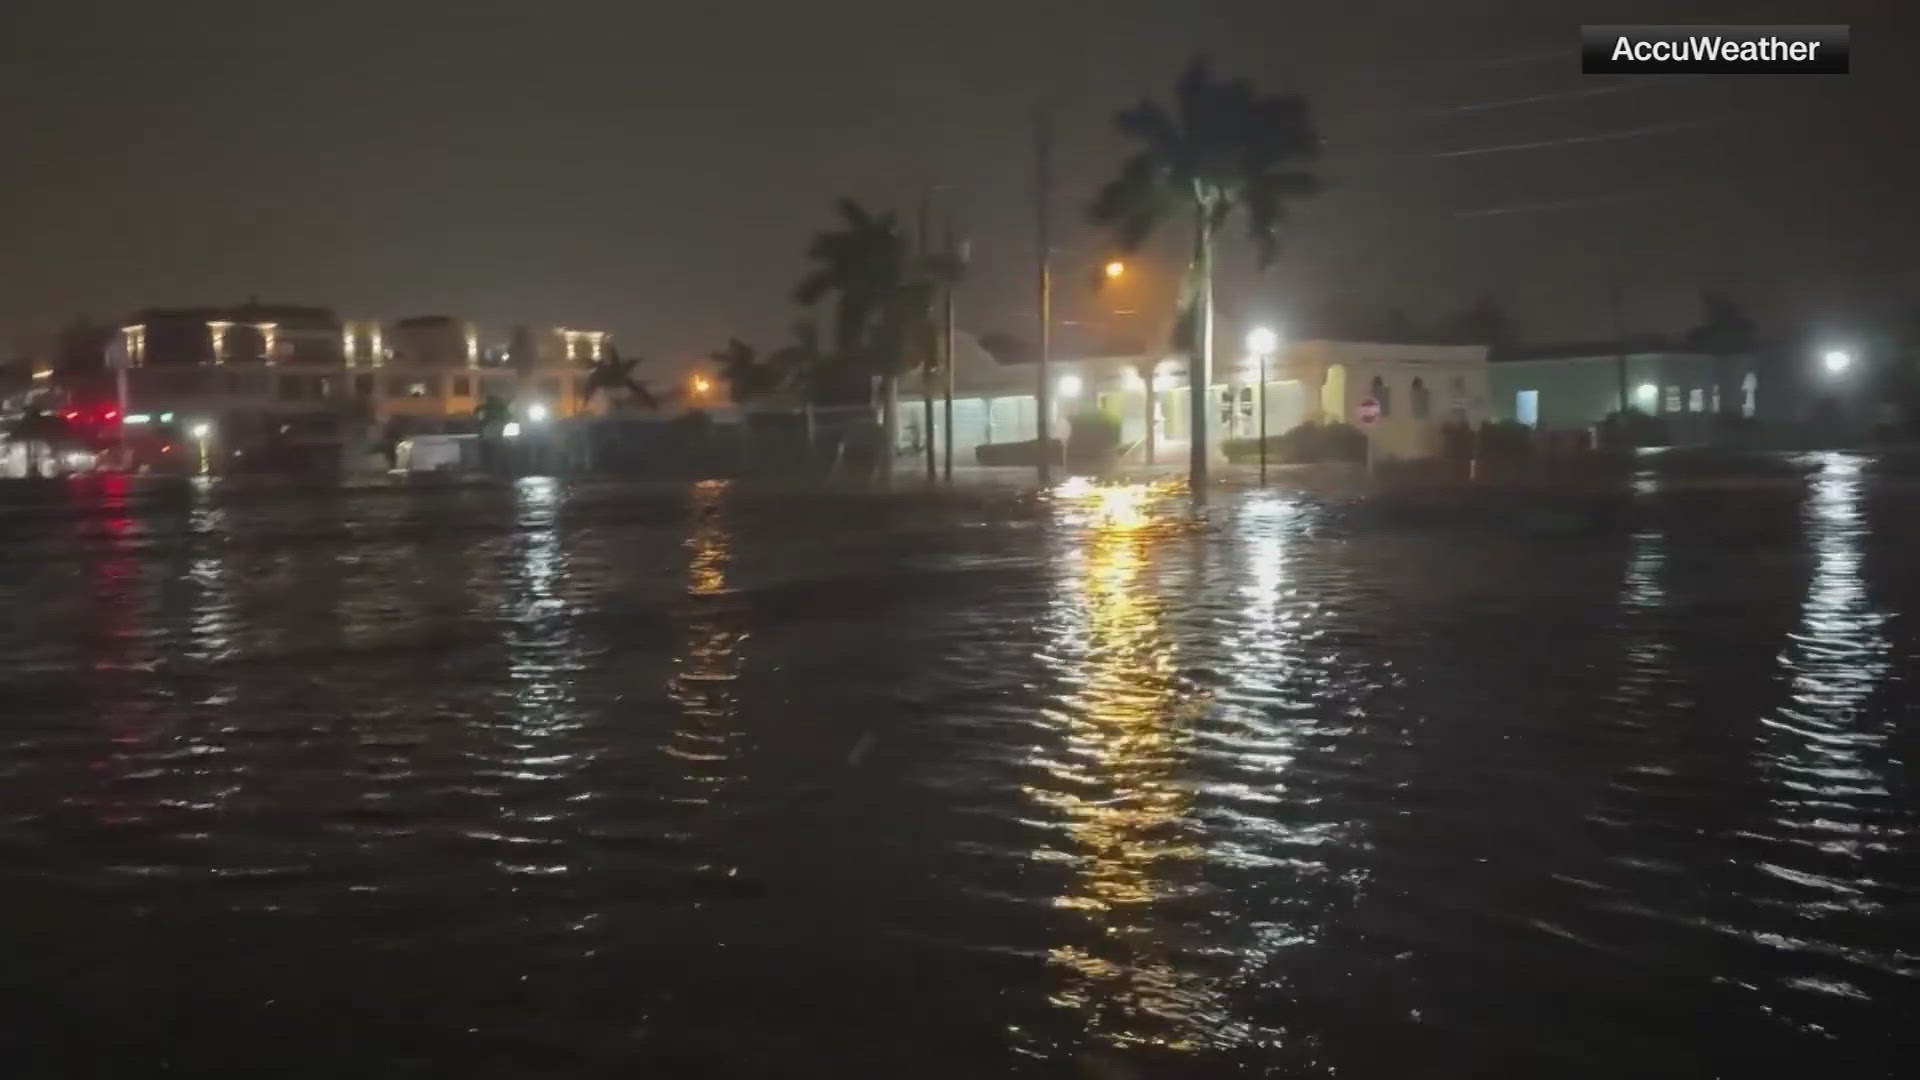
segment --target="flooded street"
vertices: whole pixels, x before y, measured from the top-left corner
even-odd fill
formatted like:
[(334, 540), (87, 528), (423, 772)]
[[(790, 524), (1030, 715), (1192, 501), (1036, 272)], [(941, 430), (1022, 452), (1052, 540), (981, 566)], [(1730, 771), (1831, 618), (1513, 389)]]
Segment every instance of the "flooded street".
[(503, 486), (325, 489), (103, 479), (0, 494), (0, 684), (8, 703), (0, 729), (0, 1052), (10, 1075), (375, 1076), (1397, 1076), (1892, 1076), (1920, 1050), (1920, 482), (1877, 474), (1869, 457), (1826, 454), (1803, 479), (1670, 483), (1656, 477), (1566, 513), (1344, 501), (1277, 490), (1221, 493), (1204, 527), (1183, 520), (1181, 496), (1139, 487), (1072, 491), (1044, 504), (1009, 496), (806, 496), (711, 482), (673, 488), (530, 479)]

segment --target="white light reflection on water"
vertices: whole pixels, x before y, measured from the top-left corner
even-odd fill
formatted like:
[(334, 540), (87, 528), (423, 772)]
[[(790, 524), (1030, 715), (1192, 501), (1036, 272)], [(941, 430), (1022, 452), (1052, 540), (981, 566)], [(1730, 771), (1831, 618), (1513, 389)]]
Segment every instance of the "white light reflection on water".
[[(526, 477), (515, 483), (515, 550), (501, 599), (508, 681), (505, 723), (496, 732), (498, 765), (491, 778), (502, 793), (552, 789), (580, 768), (577, 737), (582, 721), (574, 684), (585, 664), (575, 632), (573, 603), (568, 598), (569, 566), (559, 527), (566, 492), (552, 477)], [(503, 799), (498, 833), (470, 832), (469, 836), (503, 839), (515, 845), (514, 855), (496, 860), (497, 869), (514, 876), (553, 876), (573, 872), (561, 853), (545, 859), (526, 853), (527, 842), (546, 838), (543, 819), (526, 819)]]
[[(1804, 511), (1804, 529), (1816, 559), (1798, 626), (1779, 658), (1791, 680), (1790, 700), (1764, 721), (1767, 726), (1758, 764), (1777, 790), (1772, 802), (1780, 835), (1775, 838), (1839, 860), (1825, 863), (1840, 878), (1822, 892), (1853, 895), (1864, 872), (1857, 861), (1871, 852), (1890, 852), (1899, 838), (1886, 834), (1880, 822), (1892, 816), (1893, 797), (1880, 768), (1887, 752), (1885, 727), (1863, 725), (1864, 707), (1890, 669), (1889, 642), (1882, 630), (1887, 616), (1870, 602), (1863, 575), (1861, 541), (1868, 528), (1863, 509), (1861, 460), (1849, 454), (1823, 454), (1822, 469), (1811, 479)], [(1829, 906), (1820, 902), (1809, 906), (1809, 915)]]

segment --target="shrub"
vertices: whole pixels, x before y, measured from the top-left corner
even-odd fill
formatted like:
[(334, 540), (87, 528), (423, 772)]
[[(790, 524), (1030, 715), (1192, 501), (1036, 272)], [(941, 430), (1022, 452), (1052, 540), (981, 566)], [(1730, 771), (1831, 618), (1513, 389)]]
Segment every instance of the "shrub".
[(1624, 449), (1646, 446), (1665, 446), (1669, 441), (1666, 423), (1662, 420), (1630, 408), (1624, 414), (1617, 411), (1608, 415), (1599, 426), (1599, 444), (1604, 449)]
[[(974, 453), (978, 464), (991, 467), (1006, 466), (1036, 466), (1039, 462), (1039, 440), (1028, 440), (1020, 442), (979, 445)], [(1059, 439), (1049, 439), (1051, 463), (1063, 465), (1065, 461), (1064, 446)]]
[[(1320, 424), (1305, 422), (1281, 434), (1267, 436), (1267, 455), (1270, 462), (1286, 464), (1304, 464), (1343, 461), (1363, 461), (1366, 456), (1366, 434), (1345, 423)], [(1259, 458), (1260, 444), (1259, 439), (1238, 438), (1225, 440), (1223, 450), (1229, 460), (1238, 463), (1255, 461)]]
[(1071, 417), (1069, 421), (1069, 434), (1065, 449), (1066, 458), (1074, 462), (1097, 466), (1109, 465), (1118, 455), (1121, 442), (1121, 422), (1117, 417), (1100, 410), (1091, 410)]

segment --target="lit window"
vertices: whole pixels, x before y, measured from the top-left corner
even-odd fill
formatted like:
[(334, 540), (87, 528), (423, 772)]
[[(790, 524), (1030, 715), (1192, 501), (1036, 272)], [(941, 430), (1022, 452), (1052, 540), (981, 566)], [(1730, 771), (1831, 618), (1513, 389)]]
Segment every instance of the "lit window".
[(1688, 396), (1688, 412), (1699, 413), (1705, 411), (1705, 391), (1700, 388), (1692, 388)]
[(1682, 403), (1681, 388), (1674, 386), (1669, 386), (1665, 389), (1664, 410), (1670, 413), (1676, 413), (1681, 411)]

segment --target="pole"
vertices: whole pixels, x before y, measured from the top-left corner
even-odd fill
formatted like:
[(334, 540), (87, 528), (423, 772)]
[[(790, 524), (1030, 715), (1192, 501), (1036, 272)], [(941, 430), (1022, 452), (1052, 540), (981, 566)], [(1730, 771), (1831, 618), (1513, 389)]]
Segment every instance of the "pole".
[(1258, 428), (1259, 446), (1259, 483), (1263, 488), (1267, 483), (1267, 398), (1268, 366), (1267, 354), (1263, 352), (1257, 357), (1258, 375), (1260, 382), (1258, 392), (1258, 406), (1260, 413)]
[(1620, 285), (1617, 277), (1610, 282), (1610, 297), (1616, 337), (1616, 367), (1619, 411), (1622, 425), (1626, 423), (1626, 413), (1629, 408), (1628, 369), (1626, 356), (1625, 329)]
[[(934, 378), (939, 348), (937, 342), (925, 341), (931, 352), (923, 358), (922, 376), (923, 416), (922, 432), (927, 483), (931, 486), (937, 481), (934, 427)], [(918, 222), (918, 245), (924, 273), (930, 275), (932, 262), (929, 238), (929, 197), (923, 190)], [(916, 324), (920, 313), (916, 312)]]
[(1037, 109), (1035, 115), (1036, 155), (1036, 279), (1039, 329), (1038, 381), (1036, 399), (1037, 473), (1038, 484), (1043, 488), (1051, 485), (1051, 426), (1052, 394), (1050, 366), (1051, 356), (1051, 288), (1049, 223), (1051, 134), (1048, 117), (1044, 109)]
[(1205, 203), (1196, 195), (1194, 204), (1196, 237), (1195, 264), (1197, 317), (1195, 321), (1197, 340), (1193, 344), (1189, 366), (1190, 400), (1190, 494), (1195, 508), (1205, 505), (1208, 479), (1209, 429), (1212, 409), (1211, 392), (1211, 376), (1213, 343), (1212, 250), (1209, 215)]
[[(955, 359), (956, 355), (955, 291), (957, 282), (951, 278), (945, 283), (944, 296), (943, 370), (944, 374), (943, 412), (944, 458), (943, 464), (944, 480), (950, 485), (953, 479)], [(952, 216), (949, 212), (945, 230), (945, 246), (948, 257), (952, 260), (951, 273), (958, 274), (959, 254), (955, 241)]]

